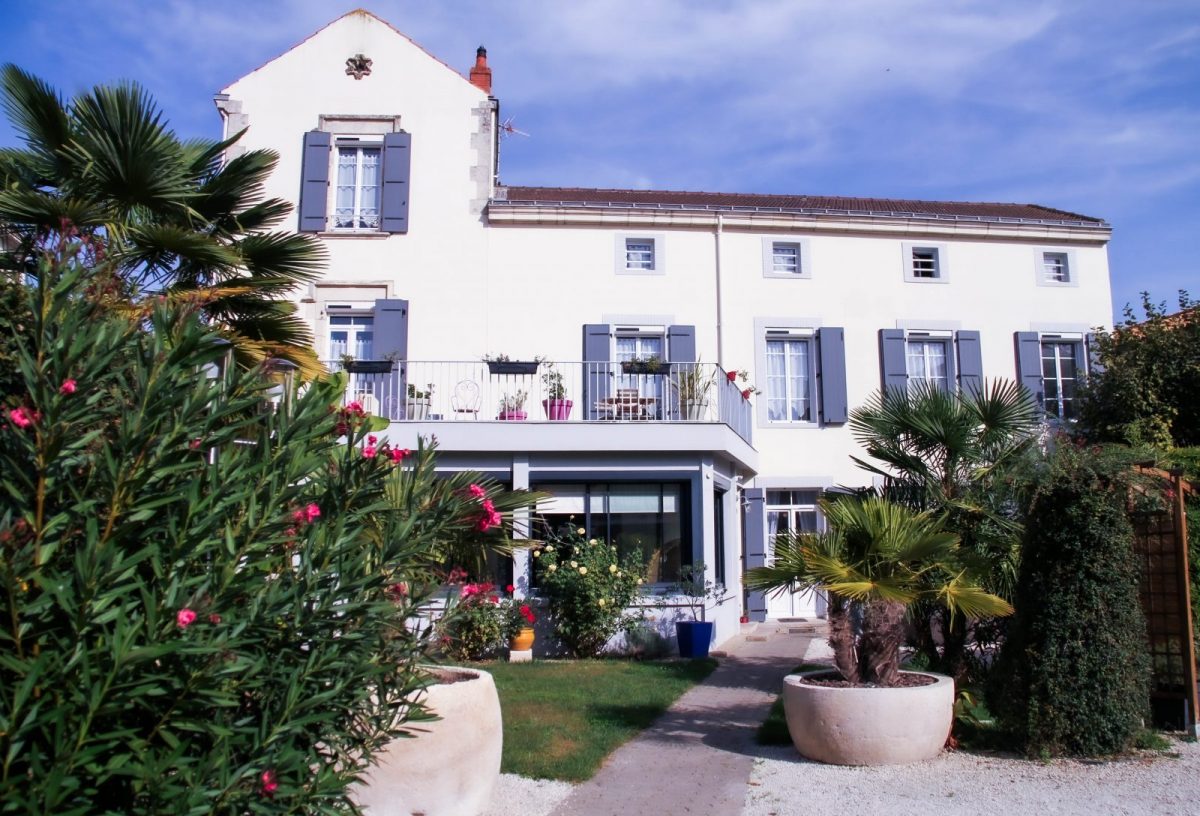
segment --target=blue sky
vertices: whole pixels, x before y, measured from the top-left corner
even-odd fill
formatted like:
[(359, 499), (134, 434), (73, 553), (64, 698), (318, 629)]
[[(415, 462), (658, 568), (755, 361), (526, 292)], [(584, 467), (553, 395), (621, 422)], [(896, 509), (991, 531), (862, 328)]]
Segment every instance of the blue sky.
[[(1116, 312), (1146, 289), (1172, 306), (1181, 287), (1200, 297), (1200, 8), (1196, 0), (962, 2), (958, 0), (866, 0), (719, 2), (715, 0), (416, 2), (378, 0), (367, 7), (465, 74), (480, 43), (487, 46), (503, 115), (532, 136), (505, 140), (501, 176), (509, 184), (708, 190), (1039, 203), (1104, 218), (1115, 227), (1110, 256)], [(359, 3), (336, 0), (42, 0), (38, 3), (2, 0), (3, 58), (41, 76), (69, 95), (101, 82), (135, 78), (150, 89), (182, 136), (219, 135), (212, 94)], [(12, 132), (3, 128), (0, 144), (13, 144)]]

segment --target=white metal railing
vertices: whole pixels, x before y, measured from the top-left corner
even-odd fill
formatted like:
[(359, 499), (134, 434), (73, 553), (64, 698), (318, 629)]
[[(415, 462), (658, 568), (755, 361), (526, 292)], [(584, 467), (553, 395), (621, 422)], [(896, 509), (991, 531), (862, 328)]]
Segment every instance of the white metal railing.
[(397, 421), (541, 421), (570, 422), (719, 422), (727, 425), (746, 441), (751, 442), (752, 406), (720, 366), (709, 363), (534, 362), (526, 363), (470, 361), (408, 361), (381, 361), (325, 362), (330, 371), (348, 371), (349, 380), (345, 402), (358, 401), (366, 411)]

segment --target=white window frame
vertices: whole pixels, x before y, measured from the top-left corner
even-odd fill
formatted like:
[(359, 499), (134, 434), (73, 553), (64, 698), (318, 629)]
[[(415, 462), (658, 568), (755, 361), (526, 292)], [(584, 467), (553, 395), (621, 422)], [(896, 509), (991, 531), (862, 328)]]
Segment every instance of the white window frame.
[[(383, 158), (383, 141), (372, 137), (344, 136), (333, 135), (330, 153), (330, 181), (331, 193), (329, 197), (328, 230), (333, 233), (343, 234), (348, 233), (380, 233), (382, 228)], [(343, 149), (353, 149), (357, 151), (355, 170), (354, 199), (352, 220), (355, 226), (342, 227), (337, 225), (337, 196), (340, 161), (340, 154)], [(375, 150), (378, 154), (378, 189), (376, 211), (376, 226), (357, 226), (362, 210), (362, 170), (363, 150)]]
[[(814, 429), (820, 427), (820, 392), (819, 387), (820, 365), (817, 331), (823, 324), (818, 318), (797, 318), (762, 317), (754, 319), (756, 376), (752, 380), (763, 391), (753, 398), (757, 426), (766, 429)], [(809, 420), (771, 420), (769, 409), (769, 365), (767, 355), (767, 340), (801, 340), (808, 343), (810, 368), (808, 382)]]
[(1061, 355), (1055, 353), (1056, 369), (1055, 382), (1057, 395), (1054, 400), (1060, 412), (1055, 413), (1047, 410), (1048, 399), (1047, 395), (1045, 371), (1045, 345), (1071, 346), (1071, 358), (1076, 371), (1072, 380), (1075, 386), (1073, 395), (1070, 399), (1073, 406), (1077, 406), (1080, 383), (1087, 373), (1086, 341), (1082, 333), (1039, 333), (1039, 372), (1042, 382), (1042, 394), (1041, 407), (1046, 417), (1062, 422), (1074, 422), (1078, 417), (1077, 411), (1073, 417), (1064, 417), (1062, 412), (1065, 407), (1062, 388), (1063, 380), (1061, 373)]
[[(947, 245), (943, 243), (913, 242), (902, 242), (902, 258), (905, 280), (907, 282), (927, 284), (948, 283), (949, 277), (947, 251)], [(914, 253), (918, 251), (932, 251), (934, 255), (934, 275), (930, 277), (916, 275)]]
[[(809, 240), (792, 237), (763, 237), (762, 242), (762, 266), (764, 278), (787, 279), (791, 280), (812, 278), (812, 269), (810, 255)], [(795, 272), (782, 272), (776, 270), (774, 260), (775, 246), (787, 246), (796, 248), (798, 270)]]
[[(905, 331), (905, 368), (908, 384), (910, 388), (918, 381), (931, 382), (937, 382), (926, 377), (921, 381), (914, 377), (909, 367), (910, 347), (918, 343), (928, 346), (934, 344), (941, 345), (945, 354), (945, 371), (946, 375), (945, 390), (951, 392), (957, 387), (957, 374), (955, 362), (953, 356), (956, 351), (953, 332), (943, 331)], [(926, 363), (926, 371), (928, 371), (928, 355), (924, 353), (923, 358)]]
[[(615, 237), (615, 247), (614, 270), (616, 274), (623, 275), (659, 276), (665, 275), (665, 233), (618, 233)], [(635, 241), (651, 244), (651, 268), (635, 267), (630, 267), (627, 260), (628, 244)]]
[[(1034, 252), (1034, 263), (1035, 279), (1038, 286), (1053, 288), (1078, 287), (1078, 270), (1074, 251), (1070, 248), (1056, 247), (1037, 247)], [(1045, 260), (1050, 256), (1057, 256), (1062, 260), (1066, 276), (1065, 280), (1056, 280), (1046, 277)]]

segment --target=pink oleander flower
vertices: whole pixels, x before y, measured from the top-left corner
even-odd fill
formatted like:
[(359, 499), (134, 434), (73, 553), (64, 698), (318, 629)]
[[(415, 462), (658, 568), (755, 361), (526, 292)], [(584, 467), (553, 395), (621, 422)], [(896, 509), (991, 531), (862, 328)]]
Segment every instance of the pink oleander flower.
[(399, 449), (393, 448), (388, 450), (388, 454), (393, 464), (398, 464), (402, 462), (402, 460), (410, 454), (410, 449)]
[(368, 445), (376, 445), (377, 441), (377, 437), (374, 435), (368, 435), (367, 439)]
[(468, 488), (470, 495), (474, 498), (481, 498), (485, 496), (487, 491), (478, 484), (471, 484)]
[(366, 458), (373, 458), (377, 455), (377, 450), (375, 446), (371, 445), (366, 445), (362, 450), (362, 455)]
[(362, 414), (364, 410), (362, 404), (357, 401), (352, 401), (346, 406), (346, 410), (351, 413), (357, 415)]
[(309, 503), (304, 510), (304, 514), (307, 521), (310, 523), (321, 515), (320, 507), (315, 503)]
[(262, 773), (260, 777), (261, 787), (261, 791), (263, 795), (269, 797), (273, 795), (278, 788), (278, 784), (275, 773), (271, 768)]
[(307, 519), (305, 511), (298, 509), (292, 513), (293, 520), (300, 524), (306, 523)]
[(177, 613), (176, 620), (177, 626), (181, 629), (185, 629), (193, 623), (197, 616), (195, 612), (188, 608), (182, 608)]
[(75, 392), (77, 387), (76, 380), (69, 378), (64, 380), (59, 389), (59, 392), (64, 395), (69, 395)]
[(199, 450), (201, 446), (201, 440), (197, 438), (190, 441), (189, 444), (189, 448), (193, 450)]
[(9, 411), (9, 418), (16, 426), (23, 429), (28, 427), (33, 424), (34, 415), (33, 415), (23, 407), (19, 407)]
[(214, 613), (208, 616), (208, 620), (210, 624), (216, 625), (221, 623), (221, 615)]
[(483, 510), (487, 513), (491, 513), (495, 511), (494, 503), (489, 499), (485, 499), (482, 503)]

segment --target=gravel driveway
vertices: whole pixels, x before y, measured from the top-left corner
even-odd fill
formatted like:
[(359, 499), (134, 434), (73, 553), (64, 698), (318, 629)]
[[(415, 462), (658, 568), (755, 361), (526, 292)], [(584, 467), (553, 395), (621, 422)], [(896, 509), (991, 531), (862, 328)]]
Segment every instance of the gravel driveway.
[(1044, 763), (962, 752), (944, 753), (936, 760), (911, 765), (870, 768), (828, 766), (801, 759), (791, 747), (762, 748), (762, 758), (755, 760), (743, 816), (785, 816), (819, 813), (869, 813), (873, 816), (954, 816), (971, 813), (992, 813), (1006, 816), (1108, 816), (1200, 813), (1200, 743), (1174, 742), (1165, 755), (1147, 753), (1106, 763), (1060, 760)]

